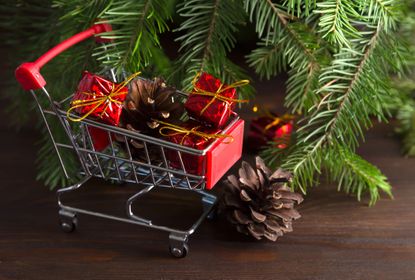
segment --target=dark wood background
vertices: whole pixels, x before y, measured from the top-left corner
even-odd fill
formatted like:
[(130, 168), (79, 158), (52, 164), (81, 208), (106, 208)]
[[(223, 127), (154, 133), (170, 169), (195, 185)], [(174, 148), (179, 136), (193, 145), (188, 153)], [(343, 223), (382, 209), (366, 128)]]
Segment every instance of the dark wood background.
[[(174, 259), (169, 256), (167, 234), (134, 226), (80, 215), (78, 231), (72, 234), (64, 234), (58, 226), (56, 197), (42, 183), (35, 181), (36, 143), (40, 137), (33, 128), (27, 127), (18, 133), (8, 127), (8, 117), (2, 114), (0, 125), (1, 138), (0, 195), (0, 280), (19, 279), (415, 279), (415, 216), (413, 208), (415, 204), (414, 172), (415, 160), (402, 157), (400, 153), (400, 143), (393, 135), (393, 128), (389, 125), (377, 125), (367, 133), (367, 140), (360, 149), (360, 154), (381, 168), (389, 178), (394, 190), (395, 200), (384, 198), (371, 208), (336, 190), (335, 185), (322, 185), (312, 189), (299, 209), (303, 217), (294, 223), (294, 232), (283, 237), (275, 243), (253, 241), (238, 234), (221, 219), (204, 222), (197, 233), (190, 238), (190, 253), (186, 259)], [(181, 192), (159, 191), (142, 201), (141, 213), (161, 222), (172, 224), (187, 224), (200, 212), (200, 206), (196, 197)], [(92, 181), (73, 198), (73, 202), (88, 208), (113, 213), (123, 214), (125, 199), (138, 187), (113, 185), (100, 181)], [(256, 83), (260, 103), (280, 104), (282, 85), (281, 79), (265, 83)], [(247, 152), (244, 158), (252, 158)], [(222, 187), (218, 183), (216, 191)]]

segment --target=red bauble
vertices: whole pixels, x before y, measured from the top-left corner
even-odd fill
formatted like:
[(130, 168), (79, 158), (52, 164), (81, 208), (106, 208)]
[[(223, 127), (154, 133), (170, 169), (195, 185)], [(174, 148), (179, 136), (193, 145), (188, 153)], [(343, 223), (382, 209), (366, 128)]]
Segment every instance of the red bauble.
[(292, 116), (285, 116), (279, 117), (275, 114), (269, 114), (269, 115), (256, 118), (252, 120), (249, 131), (248, 136), (248, 145), (250, 149), (256, 151), (260, 149), (268, 143), (272, 141), (276, 143), (276, 147), (280, 149), (284, 149), (288, 147), (293, 130), (294, 126), (294, 121)]

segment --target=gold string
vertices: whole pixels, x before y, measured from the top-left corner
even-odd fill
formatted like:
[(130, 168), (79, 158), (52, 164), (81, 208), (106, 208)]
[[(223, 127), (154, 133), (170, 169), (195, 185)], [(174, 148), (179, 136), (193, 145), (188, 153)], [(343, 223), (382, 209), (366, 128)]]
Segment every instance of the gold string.
[[(215, 139), (226, 138), (230, 138), (230, 140), (222, 143), (228, 144), (232, 143), (234, 139), (232, 135), (226, 134), (210, 134), (199, 131), (196, 130), (200, 128), (200, 126), (193, 127), (192, 129), (187, 129), (183, 127), (179, 126), (169, 123), (161, 121), (156, 120), (156, 121), (164, 126), (159, 129), (159, 133), (163, 136), (165, 136), (169, 137), (181, 134), (185, 134), (182, 139), (180, 143), (182, 145), (185, 139), (185, 137), (187, 137), (191, 134), (198, 136), (204, 139), (204, 140)], [(172, 131), (172, 133), (166, 133), (163, 131), (168, 130)]]
[(244, 100), (231, 98), (224, 96), (220, 94), (226, 91), (226, 90), (243, 86), (249, 84), (249, 80), (241, 80), (226, 86), (227, 87), (223, 87), (224, 84), (221, 84), (218, 89), (214, 92), (210, 92), (206, 90), (204, 90), (200, 88), (196, 84), (200, 76), (200, 73), (197, 73), (194, 78), (192, 82), (192, 83), (194, 90), (191, 94), (197, 94), (205, 96), (211, 96), (213, 97), (207, 105), (200, 111), (200, 115), (202, 115), (206, 110), (216, 99), (229, 104), (229, 102), (244, 103), (249, 102), (249, 100)]
[[(120, 92), (131, 80), (138, 76), (141, 72), (136, 72), (128, 77), (122, 82), (118, 84), (113, 83), (111, 92), (107, 95), (103, 95), (97, 97), (95, 93), (87, 92), (82, 92), (82, 94), (89, 96), (95, 97), (95, 99), (91, 100), (90, 99), (86, 100), (74, 100), (71, 105), (66, 114), (68, 119), (72, 121), (77, 122), (81, 121), (88, 117), (92, 113), (103, 104), (106, 103), (104, 109), (100, 115), (100, 118), (105, 113), (110, 103), (122, 104), (122, 102), (113, 98), (127, 93), (123, 92)], [(76, 109), (82, 107), (90, 106), (92, 105), (96, 105), (88, 111), (88, 112), (81, 116), (75, 118), (70, 116), (71, 112)]]

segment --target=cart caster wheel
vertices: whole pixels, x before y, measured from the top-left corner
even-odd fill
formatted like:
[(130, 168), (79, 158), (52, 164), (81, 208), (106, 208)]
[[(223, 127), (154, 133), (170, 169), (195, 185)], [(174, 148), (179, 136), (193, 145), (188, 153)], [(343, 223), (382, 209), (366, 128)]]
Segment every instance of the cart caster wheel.
[(178, 258), (185, 258), (189, 251), (189, 248), (187, 244), (185, 244), (184, 243), (183, 248), (171, 247), (170, 245), (170, 252), (173, 257)]
[(60, 225), (62, 230), (67, 233), (70, 233), (74, 231), (77, 227), (77, 219), (72, 220), (74, 221), (60, 221)]
[(69, 212), (64, 210), (60, 210), (59, 213), (60, 218), (59, 222), (62, 230), (67, 233), (70, 233), (74, 231), (78, 225), (78, 220), (76, 216), (76, 213)]

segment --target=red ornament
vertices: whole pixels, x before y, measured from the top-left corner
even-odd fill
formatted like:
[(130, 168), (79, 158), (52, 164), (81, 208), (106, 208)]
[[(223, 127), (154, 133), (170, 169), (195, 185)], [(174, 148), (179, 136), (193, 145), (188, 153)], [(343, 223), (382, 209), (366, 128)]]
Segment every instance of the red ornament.
[(248, 83), (248, 81), (244, 80), (238, 82), (231, 85), (222, 84), (220, 80), (211, 75), (203, 72), (198, 79), (194, 83), (194, 87), (185, 104), (185, 107), (189, 115), (193, 118), (217, 128), (222, 128), (227, 122), (232, 113), (235, 106), (235, 102), (247, 102), (247, 100), (240, 100), (236, 99), (237, 96), (235, 87), (239, 87)]
[(250, 129), (248, 135), (248, 144), (251, 150), (258, 150), (269, 142), (274, 141), (276, 144), (276, 148), (283, 149), (287, 148), (293, 131), (294, 123), (294, 117), (290, 115), (285, 115), (281, 117), (277, 117), (277, 115), (272, 113), (264, 116), (253, 119), (250, 125)]
[[(119, 122), (122, 109), (122, 104), (128, 93), (128, 89), (125, 82), (118, 84), (114, 83), (94, 74), (85, 71), (72, 100), (71, 105), (67, 115), (70, 120), (75, 121), (81, 121), (86, 118), (90, 118), (111, 125), (117, 126)], [(95, 149), (99, 151), (103, 150), (109, 145), (110, 141), (107, 133), (99, 128), (89, 126), (88, 130), (91, 136), (93, 143)], [(80, 117), (69, 116), (72, 111), (79, 113)]]

